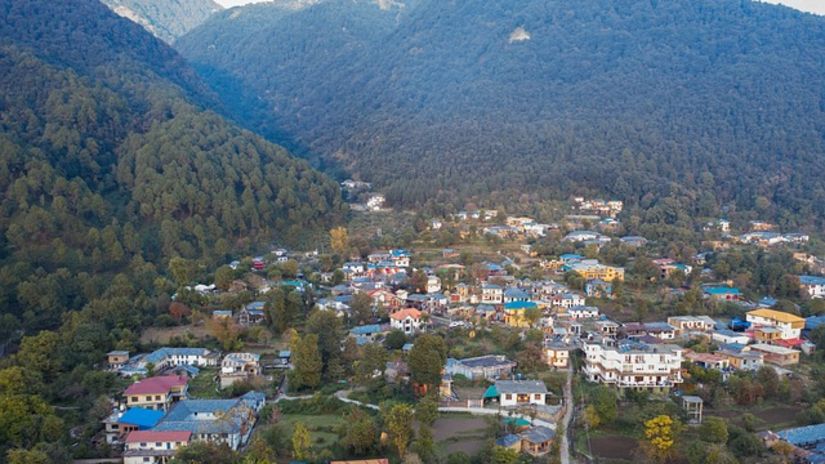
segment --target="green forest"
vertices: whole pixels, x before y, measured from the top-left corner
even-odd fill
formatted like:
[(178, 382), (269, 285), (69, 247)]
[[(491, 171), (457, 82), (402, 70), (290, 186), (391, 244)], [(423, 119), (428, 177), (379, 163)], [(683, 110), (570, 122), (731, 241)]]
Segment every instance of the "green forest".
[[(821, 18), (780, 7), (742, 0), (707, 0), (479, 1), (424, 0), (382, 10), (370, 2), (328, 0), (298, 11), (286, 11), (272, 3), (219, 13), (175, 43), (178, 49), (252, 127), (303, 146), (308, 157), (322, 156), (383, 189), (394, 205), (453, 205), (534, 195), (566, 198), (575, 194), (607, 194), (637, 206), (675, 199), (694, 215), (717, 214), (725, 207), (764, 211), (765, 216), (800, 225), (823, 218), (825, 191), (818, 175), (823, 171), (825, 24)], [(510, 35), (520, 27), (530, 35), (529, 40), (511, 41)]]
[[(2, 348), (19, 347), (15, 355), (0, 359), (0, 455), (6, 458), (6, 449), (35, 449), (7, 455), (12, 462), (67, 462), (71, 451), (65, 447), (68, 429), (85, 421), (85, 411), (109, 407), (95, 403), (98, 397), (115, 387), (113, 375), (92, 370), (109, 349), (134, 349), (141, 329), (167, 310), (170, 296), (180, 284), (167, 276), (170, 263), (208, 271), (236, 254), (272, 244), (307, 244), (346, 216), (338, 185), (282, 149), (202, 108), (215, 97), (174, 51), (133, 23), (116, 16), (96, 0), (26, 1), (1, 0), (0, 5), (0, 226), (0, 337)], [(85, 443), (83, 428), (75, 430), (75, 442)], [(71, 405), (58, 415), (54, 405)]]

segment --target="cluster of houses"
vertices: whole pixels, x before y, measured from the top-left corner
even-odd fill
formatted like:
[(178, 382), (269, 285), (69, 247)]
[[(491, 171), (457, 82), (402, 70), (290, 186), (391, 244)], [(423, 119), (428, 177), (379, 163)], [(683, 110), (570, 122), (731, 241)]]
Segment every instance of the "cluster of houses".
[(624, 206), (622, 201), (614, 200), (592, 199), (586, 199), (583, 197), (574, 197), (573, 199), (574, 207), (580, 211), (590, 213), (615, 217), (622, 212)]
[(239, 382), (257, 379), (262, 373), (259, 355), (252, 353), (229, 353), (223, 356), (204, 348), (173, 348), (165, 347), (150, 353), (130, 357), (128, 352), (120, 351), (109, 352), (107, 361), (109, 369), (127, 377), (141, 378), (125, 389), (110, 415), (104, 421), (105, 441), (111, 445), (123, 445), (124, 464), (167, 462), (179, 448), (195, 441), (223, 443), (236, 451), (247, 443), (260, 411), (265, 403), (265, 394), (253, 391), (234, 399), (190, 399), (189, 385), (192, 378), (200, 374), (203, 368), (220, 366), (217, 377), (221, 389)]
[(498, 237), (504, 239), (510, 239), (522, 237), (531, 238), (536, 238), (545, 237), (550, 230), (555, 230), (559, 229), (559, 224), (550, 224), (540, 223), (532, 218), (523, 216), (519, 217), (513, 216), (507, 218), (504, 224), (486, 226), (483, 230), (483, 234)]

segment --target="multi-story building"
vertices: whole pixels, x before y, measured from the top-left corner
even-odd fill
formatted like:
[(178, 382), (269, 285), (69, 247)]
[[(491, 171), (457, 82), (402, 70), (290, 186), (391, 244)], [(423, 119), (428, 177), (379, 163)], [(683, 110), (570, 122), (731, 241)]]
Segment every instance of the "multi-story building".
[(167, 376), (161, 376), (151, 377), (137, 382), (128, 387), (124, 393), (128, 408), (137, 407), (149, 409), (167, 411), (171, 404), (187, 397), (188, 383), (188, 378), (184, 376), (172, 375)]
[[(748, 312), (746, 315), (747, 322), (751, 323), (751, 327), (755, 329), (763, 327), (772, 327), (779, 330), (778, 338), (782, 340), (791, 340), (800, 338), (802, 329), (805, 327), (805, 319), (785, 312), (765, 308), (761, 308)], [(769, 340), (763, 338), (764, 341), (773, 341), (772, 336)]]
[(667, 323), (676, 328), (679, 334), (683, 334), (693, 331), (700, 331), (702, 332), (714, 330), (717, 322), (708, 316), (672, 316), (667, 318)]
[(597, 342), (584, 342), (583, 347), (585, 355), (584, 373), (589, 381), (615, 386), (622, 389), (627, 388), (664, 391), (682, 382), (681, 371), (683, 348), (676, 345), (662, 344), (650, 345), (625, 341), (615, 346), (611, 346)]
[(123, 460), (124, 464), (165, 463), (169, 462), (174, 456), (178, 449), (189, 444), (192, 434), (190, 431), (170, 431), (166, 432), (150, 431), (133, 431), (128, 434), (125, 440), (126, 444), (123, 456)]
[(413, 335), (421, 329), (421, 312), (413, 308), (407, 308), (402, 310), (401, 310), (394, 313), (390, 316), (392, 328), (400, 330), (406, 335)]
[(567, 368), (570, 364), (570, 355), (574, 348), (573, 346), (560, 340), (553, 340), (551, 339), (544, 342), (543, 352), (545, 360), (550, 367), (561, 369)]
[(503, 290), (501, 286), (487, 283), (487, 284), (482, 285), (482, 298), (481, 302), (487, 304), (502, 304), (503, 300)]
[(616, 280), (623, 281), (625, 272), (624, 268), (605, 265), (600, 263), (596, 260), (583, 260), (570, 265), (571, 270), (579, 274), (586, 280), (593, 280), (597, 279), (608, 282), (612, 282)]
[(449, 357), (445, 368), (446, 373), (454, 376), (461, 375), (471, 380), (478, 380), (482, 379), (491, 380), (497, 380), (503, 377), (509, 377), (512, 373), (516, 366), (516, 363), (507, 359), (504, 355), (488, 355), (477, 357), (457, 360)]

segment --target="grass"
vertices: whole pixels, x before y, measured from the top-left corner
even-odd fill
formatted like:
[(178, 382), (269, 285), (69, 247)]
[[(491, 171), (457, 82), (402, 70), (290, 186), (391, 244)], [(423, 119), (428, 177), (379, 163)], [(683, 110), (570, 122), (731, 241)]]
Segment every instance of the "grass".
[(343, 420), (342, 416), (329, 414), (321, 415), (290, 414), (292, 415), (284, 415), (280, 423), (286, 430), (294, 430), (295, 425), (300, 422), (304, 424), (310, 432), (312, 438), (313, 446), (321, 448), (331, 446), (337, 442), (339, 438), (336, 432), (337, 428), (342, 424)]
[(216, 389), (217, 387), (217, 383), (214, 379), (218, 372), (218, 368), (201, 368), (200, 373), (195, 378), (190, 380), (189, 385), (189, 397), (194, 399), (215, 398), (219, 396), (219, 394)]

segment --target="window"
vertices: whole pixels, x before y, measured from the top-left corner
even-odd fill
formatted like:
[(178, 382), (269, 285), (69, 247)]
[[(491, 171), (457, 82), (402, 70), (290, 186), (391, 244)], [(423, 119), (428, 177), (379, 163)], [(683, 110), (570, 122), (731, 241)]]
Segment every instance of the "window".
[(162, 447), (162, 443), (160, 442), (156, 442), (155, 445), (157, 447)]
[(156, 395), (155, 398), (156, 401), (160, 401), (161, 400), (161, 396), (160, 395)]
[(148, 457), (143, 457), (143, 462), (150, 462), (150, 458)]
[(542, 395), (540, 394), (535, 394), (534, 397), (535, 400), (541, 400)]
[(506, 400), (511, 400), (512, 398), (512, 394), (506, 394), (505, 397)]
[(140, 443), (140, 447), (143, 448), (147, 447), (147, 443)]
[(131, 397), (131, 402), (138, 402), (139, 400), (140, 399), (136, 396), (132, 396), (134, 397)]
[(146, 396), (145, 399), (146, 397), (146, 401), (152, 401), (152, 396)]

